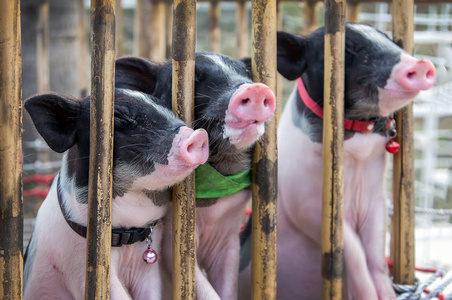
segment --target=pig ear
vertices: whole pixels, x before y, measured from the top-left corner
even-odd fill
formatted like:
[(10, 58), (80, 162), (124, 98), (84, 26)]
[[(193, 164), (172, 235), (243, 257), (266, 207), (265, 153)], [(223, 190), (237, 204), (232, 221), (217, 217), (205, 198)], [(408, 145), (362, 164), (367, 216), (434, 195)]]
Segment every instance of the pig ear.
[(160, 65), (144, 59), (136, 57), (125, 57), (116, 60), (115, 69), (115, 87), (135, 90), (145, 93), (150, 94), (154, 92), (157, 80), (157, 76), (161, 68)]
[(245, 65), (247, 69), (250, 73), (250, 75), (252, 71), (251, 70), (252, 66), (251, 68), (251, 57), (243, 57), (245, 58), (241, 58), (240, 61), (242, 61)]
[(286, 32), (282, 31), (277, 31), (277, 69), (280, 74), (289, 80), (294, 80), (301, 76), (305, 70), (306, 66), (305, 56), (305, 52), (306, 38)]
[(65, 151), (74, 145), (76, 141), (76, 125), (81, 107), (80, 102), (76, 100), (67, 98), (63, 96), (55, 94), (44, 94), (31, 97), (25, 102), (24, 106), (30, 115), (37, 130), (52, 150), (61, 153)]

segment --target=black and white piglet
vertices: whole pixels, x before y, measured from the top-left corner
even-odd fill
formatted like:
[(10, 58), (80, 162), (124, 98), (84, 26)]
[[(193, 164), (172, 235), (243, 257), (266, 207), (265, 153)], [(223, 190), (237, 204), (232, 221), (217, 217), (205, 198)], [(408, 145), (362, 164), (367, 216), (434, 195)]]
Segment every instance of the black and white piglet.
[[(265, 130), (265, 123), (273, 114), (276, 103), (274, 94), (265, 84), (251, 82), (250, 59), (238, 60), (216, 53), (202, 52), (196, 54), (195, 67), (195, 117), (194, 128), (203, 128), (208, 132), (210, 155), (207, 164), (196, 169), (196, 193), (197, 197), (196, 220), (197, 260), (197, 299), (236, 299), (239, 255), (239, 232), (246, 206), (251, 197), (250, 182), (250, 172), (252, 156), (252, 147)], [(136, 58), (126, 58), (117, 60), (116, 70), (124, 70), (124, 75), (115, 77), (117, 86), (123, 86), (151, 93), (166, 104), (161, 104), (171, 108), (171, 81), (172, 71), (170, 62), (163, 65), (158, 65)], [(172, 234), (169, 230), (164, 234), (163, 245), (167, 252), (171, 250)], [(172, 261), (170, 256), (166, 256), (166, 271), (171, 278)], [(171, 228), (171, 215), (165, 216), (165, 229)], [(140, 73), (144, 77), (140, 80), (129, 80)], [(171, 284), (164, 295), (171, 299)]]
[[(346, 24), (345, 43), (345, 90), (344, 194), (344, 299), (374, 299), (387, 300), (396, 298), (388, 274), (384, 251), (386, 227), (386, 199), (384, 191), (384, 179), (386, 147), (393, 152), (392, 144), (387, 145), (393, 130), (392, 113), (410, 102), (420, 91), (432, 87), (435, 81), (435, 68), (429, 60), (418, 60), (401, 49), (384, 34), (369, 25)], [(278, 126), (278, 237), (277, 295), (279, 299), (321, 299), (322, 269), (321, 237), (322, 201), (322, 155), (324, 56), (324, 29), (319, 29), (307, 37), (303, 37), (284, 32), (277, 32), (277, 70), (288, 80), (297, 80), (297, 84), (285, 107)], [(250, 266), (240, 276), (240, 299), (249, 299), (250, 287)]]
[[(153, 97), (138, 91), (115, 89), (114, 121), (112, 228), (112, 246), (111, 255), (111, 299), (160, 299), (162, 290), (159, 264), (146, 264), (155, 262), (155, 251), (159, 252), (162, 235), (162, 218), (168, 210), (170, 193), (167, 188), (183, 179), (199, 165), (205, 163), (208, 157), (208, 134), (202, 129), (194, 130), (188, 127), (169, 110), (156, 104)], [(84, 299), (86, 253), (86, 234), (88, 201), (89, 143), (90, 106), (89, 98), (79, 100), (56, 94), (47, 94), (31, 97), (24, 104), (41, 136), (54, 151), (64, 153), (62, 167), (38, 213), (32, 239), (27, 251), (24, 275), (24, 299)], [(148, 236), (152, 239), (151, 250), (147, 251), (149, 243), (145, 240)]]

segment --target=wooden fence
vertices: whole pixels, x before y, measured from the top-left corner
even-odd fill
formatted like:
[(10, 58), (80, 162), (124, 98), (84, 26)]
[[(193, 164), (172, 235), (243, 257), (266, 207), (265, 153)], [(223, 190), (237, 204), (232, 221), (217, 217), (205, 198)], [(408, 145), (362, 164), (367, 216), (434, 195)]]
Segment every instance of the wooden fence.
[[(91, 135), (101, 139), (91, 139), (89, 201), (89, 213), (94, 216), (88, 224), (87, 255), (86, 299), (109, 299), (110, 234), (111, 230), (112, 128), (115, 46), (115, 21), (122, 21), (121, 9), (115, 12), (115, 2), (111, 0), (91, 0), (92, 77), (91, 82), (91, 115), (96, 116), (91, 123)], [(22, 133), (21, 58), (21, 37), (19, 0), (0, 2), (0, 207), (0, 299), (22, 299), (23, 237), (21, 137)], [(323, 196), (324, 210), (322, 249), (324, 253), (343, 253), (342, 217), (331, 223), (331, 215), (342, 216), (343, 146), (343, 66), (346, 1), (326, 0), (325, 63), (325, 97), (336, 99), (332, 106), (325, 102), (324, 182), (335, 183), (325, 187)], [(175, 0), (172, 4), (167, 1), (153, 1), (152, 25), (140, 21), (141, 15), (137, 16), (136, 35), (141, 36), (145, 26), (152, 26), (153, 32), (162, 33), (151, 40), (151, 51), (142, 50), (143, 40), (137, 39), (138, 54), (162, 60), (169, 56), (168, 45), (172, 45), (173, 81), (173, 109), (186, 123), (191, 124), (194, 117), (193, 86), (196, 21), (196, 0)], [(276, 118), (267, 124), (265, 134), (255, 148), (253, 160), (253, 215), (252, 250), (254, 254), (252, 262), (252, 299), (276, 299), (276, 223), (277, 173)], [(391, 249), (394, 262), (394, 274), (396, 283), (414, 283), (414, 167), (412, 107), (408, 106), (396, 115), (402, 150), (394, 157), (394, 213), (392, 235), (394, 242)], [(195, 299), (195, 215), (194, 176), (190, 176), (173, 190), (173, 255), (173, 299)], [(252, 71), (253, 81), (266, 83), (271, 89), (276, 90), (276, 46), (277, 0), (252, 0)], [(380, 1), (392, 2), (394, 41), (409, 52), (413, 51), (413, 27), (414, 0)], [(341, 299), (342, 280), (340, 276), (326, 276), (331, 273), (342, 274), (335, 266), (342, 266), (342, 255), (331, 255), (323, 283), (323, 299)], [(246, 56), (248, 38), (245, 0), (237, 3), (237, 56)], [(218, 51), (220, 39), (219, 20), (220, 16), (219, 1), (213, 0), (210, 9), (210, 50)], [(305, 7), (306, 27), (310, 30), (315, 27), (317, 2), (308, 0)], [(357, 21), (360, 3), (376, 1), (366, 0), (348, 0), (348, 20)], [(451, 1), (429, 0), (417, 0), (416, 3), (431, 4)], [(43, 22), (43, 46), (39, 48), (45, 49), (45, 22)], [(137, 0), (137, 12), (144, 4), (144, 0)], [(261, 224), (269, 222), (270, 230), (263, 230)], [(123, 41), (122, 34), (118, 29), (116, 41)], [(43, 7), (42, 15), (48, 14), (48, 7)]]

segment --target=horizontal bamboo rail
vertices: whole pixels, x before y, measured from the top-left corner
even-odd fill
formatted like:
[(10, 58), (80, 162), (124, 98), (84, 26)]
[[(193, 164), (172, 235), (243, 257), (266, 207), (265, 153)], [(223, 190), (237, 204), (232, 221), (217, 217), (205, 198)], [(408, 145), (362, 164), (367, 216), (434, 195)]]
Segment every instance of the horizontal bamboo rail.
[(114, 88), (115, 54), (115, 5), (114, 0), (91, 0), (91, 32), (92, 38), (91, 81), (90, 130), (89, 186), (88, 193), (87, 253), (85, 299), (110, 299), (110, 268), (111, 246), (111, 215), (113, 160), (113, 128)]
[(21, 157), (22, 149), (22, 109), (21, 64), (21, 37), (20, 14), (20, 1), (0, 1), (0, 137), (0, 271), (0, 299), (22, 299), (23, 279), (23, 230), (22, 167)]

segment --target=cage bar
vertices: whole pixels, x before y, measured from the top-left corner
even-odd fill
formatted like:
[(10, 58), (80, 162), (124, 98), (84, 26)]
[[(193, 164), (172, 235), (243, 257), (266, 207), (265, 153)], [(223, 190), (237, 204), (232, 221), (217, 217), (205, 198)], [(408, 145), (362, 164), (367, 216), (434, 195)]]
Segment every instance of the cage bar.
[(22, 299), (23, 279), (23, 209), (22, 162), (21, 158), (22, 148), (22, 125), (21, 48), (20, 1), (0, 1), (0, 108), (0, 231), (0, 299)]
[(161, 62), (165, 61), (166, 57), (166, 26), (165, 3), (161, 1), (151, 1), (150, 20), (150, 52), (149, 56), (152, 60), (157, 62)]
[(344, 242), (343, 237), (343, 167), (344, 159), (343, 154), (344, 132), (344, 80), (345, 40), (345, 1), (337, 0), (326, 0), (325, 5), (325, 50), (324, 103), (323, 140), (323, 182), (322, 205), (322, 287), (323, 299), (341, 299), (343, 283), (342, 279), (344, 266), (343, 257)]
[(249, 36), (248, 31), (249, 33), (248, 24), (248, 18), (247, 1), (242, 0), (236, 2), (236, 21), (237, 25), (236, 29), (237, 39), (237, 57), (242, 58), (249, 55), (248, 50), (248, 40)]
[(220, 38), (221, 34), (220, 25), (220, 18), (221, 14), (220, 5), (220, 1), (216, 0), (212, 0), (211, 2), (210, 0), (209, 15), (208, 13), (209, 19), (209, 51), (219, 53), (220, 51)]
[[(394, 212), (392, 220), (392, 257), (394, 265), (393, 272), (394, 282), (400, 284), (414, 284), (415, 259), (414, 244), (414, 192), (415, 175), (414, 170), (414, 133), (413, 104), (411, 104), (396, 113), (395, 117), (398, 135), (396, 140), (401, 146), (399, 152), (394, 154), (393, 165), (393, 190)], [(396, 44), (412, 55), (414, 48), (414, 5), (413, 0), (397, 0), (393, 2), (393, 38)]]
[(111, 246), (111, 210), (112, 188), (113, 146), (113, 127), (115, 51), (115, 0), (91, 0), (91, 42), (92, 46), (91, 75), (90, 134), (89, 182), (88, 197), (87, 255), (86, 274), (85, 299), (110, 299), (110, 268)]
[[(196, 0), (174, 0), (173, 5), (173, 45), (172, 52), (173, 56), (172, 63), (172, 103), (173, 111), (187, 124), (191, 124), (194, 120), (194, 82), (196, 22)], [(173, 187), (172, 214), (173, 212), (173, 240), (172, 244), (173, 262), (173, 299), (195, 299), (196, 284), (195, 279), (195, 256), (196, 252), (195, 229), (195, 188), (194, 172), (181, 183)]]
[[(276, 232), (277, 176), (276, 115), (266, 123), (265, 133), (255, 146), (252, 167), (252, 208), (253, 212), (252, 225), (252, 268), (251, 275), (252, 287), (251, 294), (253, 299), (276, 299)], [(262, 82), (275, 91), (277, 78), (276, 63), (276, 49), (277, 5), (276, 0), (252, 0), (252, 76), (254, 82)]]

